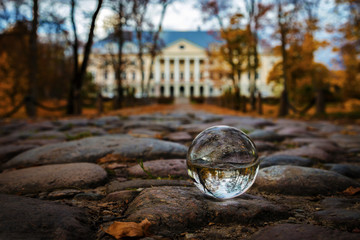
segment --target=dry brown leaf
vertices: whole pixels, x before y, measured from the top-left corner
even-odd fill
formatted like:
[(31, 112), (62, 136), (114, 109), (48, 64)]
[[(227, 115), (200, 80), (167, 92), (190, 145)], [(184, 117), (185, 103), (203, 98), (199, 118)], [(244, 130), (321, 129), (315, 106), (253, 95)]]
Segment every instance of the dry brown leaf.
[(343, 191), (344, 194), (350, 196), (357, 195), (355, 194), (360, 193), (360, 187), (354, 187), (350, 186), (350, 187)]
[(124, 168), (128, 166), (126, 164), (122, 164), (118, 163), (114, 162), (116, 163), (112, 163), (106, 166), (107, 169), (110, 169), (113, 170), (111, 169)]
[(142, 237), (147, 235), (147, 233), (148, 229), (151, 224), (148, 220), (149, 219), (144, 219), (141, 223), (131, 222), (118, 222), (116, 221), (112, 224), (105, 230), (103, 231), (110, 235), (111, 235), (117, 239), (120, 239), (126, 237)]
[(129, 158), (115, 154), (107, 154), (107, 155), (97, 160), (97, 162), (98, 164), (112, 162), (124, 162), (134, 160), (133, 158)]

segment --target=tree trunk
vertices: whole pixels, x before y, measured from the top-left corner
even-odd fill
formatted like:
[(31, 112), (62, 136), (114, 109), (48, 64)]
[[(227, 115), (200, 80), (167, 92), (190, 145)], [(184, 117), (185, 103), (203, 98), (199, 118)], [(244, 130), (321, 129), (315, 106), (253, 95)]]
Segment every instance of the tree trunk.
[[(256, 83), (258, 78), (258, 71), (259, 61), (257, 45), (258, 40), (257, 39), (257, 32), (254, 32), (254, 44), (253, 49), (254, 47), (253, 54), (254, 59), (253, 74), (253, 79), (254, 77), (253, 83), (253, 87), (251, 95), (252, 99), (251, 106), (253, 111), (257, 110), (256, 109), (256, 99), (255, 95), (257, 91)], [(257, 23), (256, 24), (257, 26)], [(256, 28), (257, 30), (257, 27)], [(261, 97), (261, 94), (260, 95)]]
[(26, 98), (26, 112), (29, 117), (36, 117), (37, 113), (37, 109), (35, 104), (37, 100), (37, 44), (37, 36), (38, 22), (39, 24), (38, 17), (38, 0), (33, 0), (33, 16), (30, 36), (29, 41), (29, 45), (30, 49), (29, 54), (29, 69), (28, 90), (28, 94)]
[(151, 77), (153, 77), (154, 79), (153, 72), (153, 67), (155, 60), (155, 59), (158, 54), (158, 42), (160, 34), (160, 33), (162, 30), (162, 25), (165, 15), (166, 11), (169, 1), (167, 0), (165, 1), (163, 1), (163, 6), (160, 19), (158, 26), (158, 28), (154, 35), (152, 45), (150, 52), (151, 56), (151, 59), (149, 69), (149, 73), (147, 85), (147, 89), (148, 93), (150, 91)]
[(100, 91), (97, 95), (97, 100), (96, 102), (98, 114), (101, 115), (103, 113), (104, 109), (103, 102), (103, 98), (101, 93)]
[(262, 115), (263, 113), (263, 107), (262, 100), (262, 96), (260, 92), (258, 92), (257, 101), (257, 111), (259, 115)]
[(241, 103), (240, 88), (237, 86), (235, 86), (234, 98), (233, 109), (238, 111), (239, 110), (241, 109)]
[(75, 22), (75, 0), (71, 0), (71, 20), (74, 37), (74, 41), (72, 45), (73, 55), (73, 75), (70, 84), (69, 94), (68, 98), (67, 109), (67, 114), (74, 114), (76, 113), (75, 108), (75, 100), (76, 82), (78, 71), (79, 66), (78, 61), (78, 41), (77, 30)]
[(324, 90), (323, 89), (319, 89), (317, 92), (316, 97), (316, 115), (321, 116), (326, 114), (326, 106)]
[(286, 36), (287, 32), (284, 25), (285, 23), (282, 22), (282, 16), (283, 14), (281, 4), (278, 4), (278, 24), (280, 28), (281, 40), (281, 51), (282, 55), (283, 75), (283, 81), (284, 88), (282, 94), (281, 93), (280, 106), (278, 116), (284, 116), (288, 115), (289, 108), (288, 95), (287, 83), (288, 81), (287, 66), (288, 66), (287, 62), (286, 41)]
[(247, 101), (246, 96), (242, 96), (241, 106), (242, 110), (242, 112), (246, 113), (247, 111)]
[[(253, 69), (254, 65), (253, 67), (252, 57), (253, 53), (252, 48), (252, 41), (250, 41), (249, 44), (247, 52), (247, 67), (249, 84), (250, 100), (250, 102), (252, 110), (255, 110), (255, 91), (254, 86)], [(250, 40), (252, 35), (251, 28), (251, 23), (250, 21), (248, 28), (249, 34)]]
[(84, 48), (83, 56), (83, 60), (80, 67), (78, 61), (78, 42), (76, 26), (75, 21), (75, 0), (71, 0), (71, 16), (72, 26), (74, 33), (74, 38), (75, 38), (73, 46), (74, 66), (74, 71), (72, 81), (70, 85), (70, 90), (67, 109), (68, 114), (82, 114), (82, 98), (81, 93), (83, 82), (88, 64), (91, 52), (91, 48), (93, 41), (95, 25), (97, 17), (102, 5), (103, 0), (98, 0), (98, 4), (96, 9), (92, 17), (90, 28), (88, 36), (88, 39)]
[(123, 61), (123, 52), (124, 36), (122, 18), (124, 18), (124, 14), (123, 10), (124, 6), (122, 2), (123, 1), (120, 1), (119, 6), (119, 17), (118, 36), (118, 61), (116, 65), (115, 61), (113, 64), (116, 72), (117, 90), (117, 94), (115, 108), (118, 109), (122, 108), (123, 100), (123, 95), (122, 76), (124, 64)]

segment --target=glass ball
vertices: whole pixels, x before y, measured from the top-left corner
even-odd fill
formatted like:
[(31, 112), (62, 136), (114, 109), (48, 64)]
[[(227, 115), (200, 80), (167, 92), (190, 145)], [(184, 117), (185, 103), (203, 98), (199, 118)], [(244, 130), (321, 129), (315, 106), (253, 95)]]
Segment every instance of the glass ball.
[(257, 151), (255, 145), (249, 137), (243, 132), (233, 127), (225, 126), (215, 126), (207, 129), (198, 134), (190, 146), (187, 155), (187, 164), (189, 176), (193, 179), (196, 186), (204, 193), (215, 198), (224, 199), (233, 198), (242, 194), (250, 188), (254, 182), (259, 168), (259, 163)]

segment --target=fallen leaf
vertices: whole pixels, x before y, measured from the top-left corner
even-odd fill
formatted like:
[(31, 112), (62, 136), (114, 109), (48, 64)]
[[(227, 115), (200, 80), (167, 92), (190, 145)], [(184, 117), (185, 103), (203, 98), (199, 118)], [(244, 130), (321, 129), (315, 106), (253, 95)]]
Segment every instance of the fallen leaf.
[(126, 237), (142, 237), (148, 235), (148, 229), (151, 224), (148, 220), (149, 219), (144, 219), (141, 223), (131, 222), (118, 222), (116, 221), (112, 224), (105, 230), (103, 231), (110, 235), (111, 235), (117, 239), (120, 239)]
[(357, 195), (355, 194), (360, 193), (360, 187), (354, 187), (350, 186), (350, 187), (343, 191), (344, 194), (350, 196)]
[(124, 168), (128, 166), (126, 164), (122, 164), (118, 163), (114, 162), (116, 163), (112, 163), (105, 167), (108, 169), (110, 169), (113, 170), (111, 169)]
[(134, 160), (133, 158), (129, 158), (116, 154), (107, 154), (107, 155), (97, 160), (98, 165), (99, 164), (101, 163), (116, 162), (124, 162)]

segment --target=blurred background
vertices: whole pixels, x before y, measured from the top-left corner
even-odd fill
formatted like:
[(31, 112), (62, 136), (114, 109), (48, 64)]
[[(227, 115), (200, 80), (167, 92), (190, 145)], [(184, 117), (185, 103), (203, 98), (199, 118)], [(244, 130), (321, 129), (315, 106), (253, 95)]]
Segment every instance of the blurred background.
[(203, 0), (61, 0), (57, 1), (43, 0), (0, 0), (0, 118), (49, 117), (60, 117), (71, 115), (115, 114), (124, 109), (147, 105), (160, 107), (165, 106), (194, 104), (198, 107), (220, 109), (246, 114), (270, 116), (289, 116), (297, 118), (360, 119), (360, 0), (249, 0), (237, 1)]

